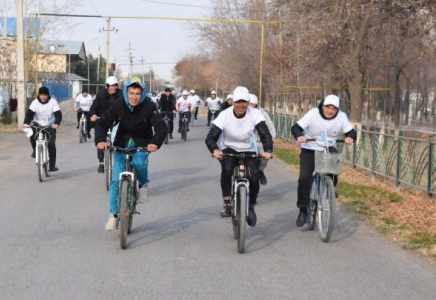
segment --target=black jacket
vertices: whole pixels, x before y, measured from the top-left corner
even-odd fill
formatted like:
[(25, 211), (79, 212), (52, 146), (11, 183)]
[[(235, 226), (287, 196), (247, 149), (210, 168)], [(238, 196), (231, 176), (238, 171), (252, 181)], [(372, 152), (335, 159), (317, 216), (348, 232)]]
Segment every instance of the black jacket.
[[(123, 148), (131, 137), (138, 147), (145, 147), (149, 144), (154, 144), (160, 147), (166, 137), (168, 129), (156, 108), (155, 104), (147, 98), (141, 103), (134, 107), (132, 113), (129, 109), (122, 96), (114, 102), (100, 117), (95, 124), (95, 143), (106, 142), (106, 135), (108, 128), (116, 121), (120, 123), (114, 141), (114, 145)], [(155, 133), (153, 134), (153, 129)]]
[[(263, 145), (264, 152), (272, 153), (273, 149), (273, 144), (272, 137), (266, 124), (264, 121), (258, 123), (255, 127), (257, 131)], [(213, 124), (211, 129), (208, 134), (205, 141), (207, 146), (211, 153), (215, 150), (219, 150), (217, 142), (222, 132), (220, 128)]]
[(159, 102), (159, 106), (161, 111), (171, 111), (176, 110), (176, 100), (174, 96), (172, 95), (171, 94), (168, 98), (165, 94), (162, 94), (160, 99)]
[(95, 99), (94, 100), (90, 109), (90, 114), (91, 116), (95, 114), (99, 117), (107, 110), (116, 99), (121, 98), (122, 90), (118, 88), (114, 95), (110, 95), (106, 89), (102, 90), (100, 90), (97, 94)]

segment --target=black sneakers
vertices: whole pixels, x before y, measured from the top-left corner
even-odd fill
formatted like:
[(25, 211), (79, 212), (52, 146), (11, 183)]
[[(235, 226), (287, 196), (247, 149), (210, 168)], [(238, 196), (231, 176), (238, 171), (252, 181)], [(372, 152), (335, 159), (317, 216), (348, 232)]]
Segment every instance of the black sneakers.
[(247, 219), (247, 224), (252, 227), (253, 226), (255, 226), (257, 222), (257, 217), (255, 212), (254, 207), (253, 205), (250, 205), (249, 209), (249, 213)]
[(88, 137), (86, 138), (91, 139), (91, 135), (88, 131), (87, 136)]
[(267, 179), (263, 171), (259, 171), (260, 177), (260, 182), (262, 185), (266, 185), (267, 183)]
[(103, 164), (99, 164), (98, 170), (97, 168), (98, 173), (104, 173), (104, 165)]
[(173, 138), (172, 134), (169, 134), (169, 139), (173, 139)]
[(55, 172), (59, 170), (56, 166), (52, 166), (54, 167), (50, 167), (50, 171), (53, 172)]
[(31, 157), (34, 158), (35, 158), (36, 154), (35, 150), (33, 150), (31, 154)]
[(178, 132), (179, 133), (181, 133), (181, 129), (179, 127)]
[(224, 202), (223, 209), (220, 213), (221, 217), (230, 217), (232, 213), (231, 211), (231, 207), (230, 200), (226, 199), (224, 199)]
[(307, 209), (304, 210), (306, 210), (305, 212), (301, 211), (300, 211), (296, 221), (296, 225), (299, 227), (301, 227), (306, 223), (307, 215)]

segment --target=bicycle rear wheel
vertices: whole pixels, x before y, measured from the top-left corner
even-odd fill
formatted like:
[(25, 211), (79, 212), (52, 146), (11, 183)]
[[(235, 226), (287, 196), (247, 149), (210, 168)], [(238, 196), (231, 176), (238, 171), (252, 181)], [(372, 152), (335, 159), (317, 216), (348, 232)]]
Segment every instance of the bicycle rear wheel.
[(39, 182), (43, 182), (45, 178), (44, 159), (44, 149), (42, 145), (41, 144), (37, 146), (37, 152), (36, 150), (38, 162), (37, 165)]
[(307, 223), (309, 230), (313, 230), (315, 228), (317, 211), (318, 193), (318, 175), (315, 175), (312, 179), (310, 194), (310, 201), (308, 209), (308, 212), (307, 217), (308, 215)]
[(83, 122), (80, 122), (79, 125), (79, 142), (82, 143), (83, 143)]
[(112, 177), (112, 165), (113, 155), (112, 151), (108, 150), (107, 149), (104, 153), (105, 170), (106, 188), (108, 192), (109, 190)]
[(86, 124), (84, 122), (83, 129), (83, 134), (82, 132), (83, 135), (83, 139), (85, 143), (87, 140)]
[(132, 188), (130, 182), (127, 180), (123, 180), (120, 185), (119, 198), (120, 202), (119, 203), (119, 211), (118, 216), (119, 214), (120, 234), (120, 245), (121, 249), (126, 249), (128, 230), (130, 213), (129, 208), (129, 201), (131, 197)]
[(334, 185), (332, 180), (329, 176), (325, 176), (321, 194), (319, 196), (318, 219), (318, 227), (319, 235), (320, 239), (324, 242), (328, 242), (332, 234), (334, 226), (335, 212), (335, 198)]
[(245, 186), (241, 186), (238, 190), (237, 198), (238, 204), (237, 215), (236, 219), (238, 223), (237, 225), (238, 229), (238, 231), (237, 248), (239, 253), (243, 253), (245, 249), (245, 237), (246, 215), (246, 207), (247, 195), (247, 191)]
[(182, 140), (185, 141), (186, 141), (187, 136), (186, 125), (186, 121), (183, 121), (182, 125), (181, 136)]

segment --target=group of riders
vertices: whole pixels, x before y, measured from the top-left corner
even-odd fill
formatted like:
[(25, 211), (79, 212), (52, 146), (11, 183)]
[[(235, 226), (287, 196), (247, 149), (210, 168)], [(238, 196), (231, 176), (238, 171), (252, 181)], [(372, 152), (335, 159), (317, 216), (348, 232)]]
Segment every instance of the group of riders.
[[(155, 95), (148, 97), (145, 83), (139, 77), (132, 77), (120, 90), (117, 78), (111, 75), (106, 82), (106, 88), (98, 92), (94, 100), (85, 89), (77, 98), (74, 105), (78, 120), (84, 112), (89, 124), (94, 126), (98, 161), (98, 173), (104, 173), (104, 152), (107, 148), (107, 131), (115, 124), (119, 125), (113, 141), (113, 146), (126, 148), (145, 147), (148, 152), (155, 152), (161, 147), (167, 135), (172, 138), (174, 116), (179, 113), (179, 132), (181, 124), (181, 115), (185, 113), (190, 120), (191, 114), (197, 119), (199, 106), (202, 102), (193, 90), (184, 90), (180, 98), (176, 100), (170, 88), (166, 88), (159, 98)], [(210, 128), (205, 141), (207, 147), (212, 154), (221, 163), (221, 176), (220, 180), (222, 193), (223, 209), (220, 213), (221, 217), (229, 217), (231, 213), (230, 201), (232, 196), (231, 185), (233, 171), (238, 161), (235, 157), (224, 156), (223, 153), (234, 153), (259, 154), (262, 158), (246, 157), (243, 162), (249, 170), (250, 193), (249, 213), (246, 222), (253, 227), (257, 221), (255, 210), (260, 184), (268, 184), (264, 170), (273, 152), (273, 146), (276, 135), (274, 126), (267, 112), (258, 106), (258, 98), (245, 87), (239, 85), (232, 94), (228, 94), (224, 103), (213, 90), (204, 103), (208, 108), (207, 124)], [(339, 97), (329, 94), (318, 106), (308, 111), (291, 129), (292, 134), (301, 145), (300, 164), (300, 175), (298, 183), (298, 198), (297, 205), (300, 210), (296, 223), (302, 227), (306, 221), (311, 179), (314, 168), (314, 152), (320, 150), (317, 142), (307, 141), (307, 139), (320, 140), (322, 133), (326, 132), (329, 139), (337, 139), (345, 133), (345, 143), (350, 145), (356, 140), (356, 133), (344, 112), (340, 111)], [(33, 151), (31, 157), (35, 157), (35, 128), (49, 126), (48, 130), (50, 138), (48, 145), (51, 171), (58, 171), (56, 164), (56, 130), (62, 121), (62, 113), (56, 100), (51, 98), (48, 88), (43, 86), (39, 89), (37, 98), (30, 105), (26, 113), (23, 127), (27, 127), (33, 120), (34, 133), (30, 140)], [(122, 153), (114, 152), (113, 173), (109, 191), (109, 200), (110, 214), (105, 229), (109, 231), (116, 229), (118, 221), (118, 197), (119, 175), (123, 170)], [(136, 171), (139, 183), (139, 203), (147, 202), (148, 196), (148, 158), (146, 152), (138, 152), (133, 156), (132, 165)], [(87, 126), (87, 133), (89, 139), (91, 126)], [(168, 119), (168, 127), (163, 118), (165, 115)]]

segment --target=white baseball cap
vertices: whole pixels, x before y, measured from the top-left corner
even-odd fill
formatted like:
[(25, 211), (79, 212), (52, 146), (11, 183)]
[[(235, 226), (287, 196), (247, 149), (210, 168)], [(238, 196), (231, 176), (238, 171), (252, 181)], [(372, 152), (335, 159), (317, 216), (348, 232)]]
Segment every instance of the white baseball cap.
[(191, 89), (190, 92), (191, 93), (195, 94), (195, 90), (193, 89)]
[(231, 99), (233, 99), (233, 94), (228, 94), (226, 100)]
[(327, 97), (326, 95), (323, 105), (332, 105), (338, 108), (339, 108), (339, 100), (340, 100), (338, 96), (334, 95), (328, 95)]
[(250, 101), (249, 92), (247, 88), (242, 86), (239, 86), (234, 90), (233, 95), (233, 101), (236, 102), (242, 100), (249, 102)]
[(183, 90), (182, 95), (183, 96), (184, 96), (187, 95), (185, 96), (189, 95), (188, 91), (187, 90)]
[(214, 94), (216, 95), (216, 91), (212, 90), (211, 93), (211, 95)]
[(258, 100), (257, 96), (253, 94), (249, 94), (249, 100), (250, 98), (249, 102), (257, 105), (258, 104)]

